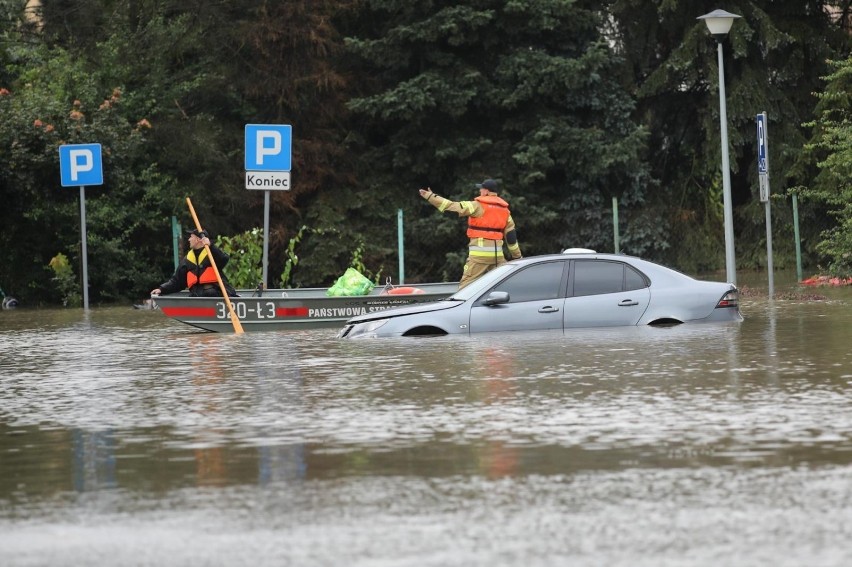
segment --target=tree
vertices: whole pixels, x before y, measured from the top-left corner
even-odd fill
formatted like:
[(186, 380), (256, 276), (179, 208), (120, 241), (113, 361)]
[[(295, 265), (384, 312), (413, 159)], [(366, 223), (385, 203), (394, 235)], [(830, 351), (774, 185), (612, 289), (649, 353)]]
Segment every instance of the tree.
[[(347, 151), (348, 113), (345, 105), (355, 76), (343, 61), (343, 39), (337, 29), (337, 22), (346, 22), (354, 10), (352, 0), (293, 0), (287, 2), (267, 1), (253, 2), (241, 16), (226, 37), (233, 59), (228, 76), (246, 106), (246, 121), (268, 124), (289, 124), (293, 126), (292, 190), (270, 192), (270, 274), (280, 274), (289, 258), (291, 242), (295, 240), (312, 261), (299, 264), (292, 274), (293, 285), (328, 285), (346, 269), (350, 250), (328, 235), (346, 221), (326, 213), (326, 204), (349, 192), (355, 186), (354, 167), (357, 156)], [(256, 218), (261, 218), (262, 200), (249, 199), (250, 210)]]
[(112, 87), (106, 94), (80, 60), (62, 49), (34, 46), (18, 53), (16, 63), (18, 79), (0, 95), (0, 150), (5, 166), (0, 171), (0, 186), (5, 197), (0, 222), (4, 227), (0, 241), (3, 266), (10, 266), (8, 287), (24, 298), (55, 298), (47, 277), (49, 260), (59, 252), (67, 255), (78, 270), (82, 260), (78, 192), (59, 184), (58, 147), (68, 144), (98, 142), (103, 145), (104, 185), (87, 189), (87, 231), (88, 255), (94, 300), (113, 300), (155, 277), (149, 262), (149, 241), (145, 238), (156, 226), (172, 183), (145, 159), (146, 136), (151, 124), (144, 118), (129, 119), (124, 113), (121, 89)]
[[(606, 3), (612, 15), (609, 37), (631, 69), (625, 80), (638, 100), (636, 118), (651, 132), (649, 157), (652, 174), (661, 183), (653, 201), (669, 221), (671, 240), (681, 244), (672, 248), (667, 261), (691, 272), (710, 269), (723, 265), (718, 76), (716, 45), (699, 16), (708, 11), (706, 3), (697, 1), (635, 0), (613, 0)], [(725, 9), (739, 15), (724, 43), (731, 176), (738, 264), (756, 266), (763, 262), (765, 251), (764, 212), (757, 193), (755, 115), (766, 110), (769, 120), (772, 193), (783, 195), (787, 187), (794, 184), (795, 165), (806, 136), (801, 124), (812, 114), (811, 91), (818, 89), (827, 58), (848, 48), (849, 40), (840, 20), (832, 19), (825, 7), (840, 3), (817, 0), (780, 0), (771, 3), (744, 1), (726, 5)], [(792, 225), (789, 207), (775, 207), (773, 229), (786, 235), (775, 239), (776, 267), (793, 257)], [(809, 215), (805, 238), (820, 231), (819, 215)]]
[(816, 249), (828, 263), (824, 267), (830, 275), (845, 277), (852, 276), (852, 112), (852, 57), (844, 60), (831, 62), (833, 71), (825, 77), (826, 85), (825, 90), (817, 94), (816, 120), (805, 125), (814, 129), (814, 134), (806, 149), (807, 159), (815, 163), (820, 172), (803, 194), (826, 204), (832, 216), (837, 219), (837, 224), (824, 231)]
[[(77, 12), (60, 2), (51, 5), (38, 17), (39, 26), (19, 26), (13, 21), (3, 30), (6, 92), (0, 101), (2, 144), (0, 179), (7, 205), (3, 211), (3, 265), (12, 267), (9, 278), (19, 294), (50, 300), (49, 278), (44, 276), (50, 258), (63, 251), (78, 271), (81, 259), (77, 192), (59, 188), (58, 146), (68, 143), (101, 142), (104, 152), (105, 185), (88, 189), (87, 215), (91, 294), (94, 301), (136, 297), (162, 279), (170, 259), (169, 216), (178, 210), (185, 211), (186, 181), (197, 178), (197, 192), (207, 188), (204, 181), (216, 176), (215, 143), (209, 143), (218, 132), (210, 116), (197, 112), (192, 105), (203, 93), (216, 92), (199, 69), (209, 67), (209, 62), (193, 68), (190, 61), (198, 61), (199, 46), (185, 39), (192, 36), (194, 21), (158, 12), (137, 20), (133, 16), (143, 3), (123, 2), (96, 28), (65, 24)], [(79, 9), (86, 14), (96, 3), (82, 2)]]
[[(364, 19), (346, 41), (360, 62), (359, 72), (368, 79), (362, 95), (350, 101), (359, 138), (355, 151), (363, 156), (360, 181), (369, 194), (340, 202), (360, 224), (374, 226), (366, 240), (389, 260), (396, 243), (389, 213), (400, 207), (406, 212), (411, 245), (420, 253), (410, 260), (414, 277), (459, 278), (464, 256), (463, 225), (456, 219), (440, 217), (417, 196), (416, 188), (427, 186), (452, 199), (471, 199), (475, 194), (474, 183), (490, 176), (501, 179), (516, 221), (524, 254), (556, 252), (568, 246), (609, 247), (612, 231), (608, 213), (613, 195), (651, 220), (628, 226), (627, 250), (645, 253), (666, 245), (654, 211), (642, 208), (650, 183), (643, 161), (645, 131), (631, 120), (632, 101), (616, 80), (620, 63), (600, 34), (603, 15), (595, 10), (596, 3), (541, 0), (535, 2), (376, 0), (360, 14)], [(647, 231), (641, 239), (633, 236), (636, 225)]]

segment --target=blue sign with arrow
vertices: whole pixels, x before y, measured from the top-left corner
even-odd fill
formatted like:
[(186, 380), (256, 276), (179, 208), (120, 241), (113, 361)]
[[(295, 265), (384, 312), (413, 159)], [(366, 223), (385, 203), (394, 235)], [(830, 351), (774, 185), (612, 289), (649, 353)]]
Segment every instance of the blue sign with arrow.
[(762, 113), (756, 115), (757, 127), (757, 136), (758, 150), (757, 154), (758, 168), (759, 175), (768, 175), (767, 139), (766, 118), (766, 113)]

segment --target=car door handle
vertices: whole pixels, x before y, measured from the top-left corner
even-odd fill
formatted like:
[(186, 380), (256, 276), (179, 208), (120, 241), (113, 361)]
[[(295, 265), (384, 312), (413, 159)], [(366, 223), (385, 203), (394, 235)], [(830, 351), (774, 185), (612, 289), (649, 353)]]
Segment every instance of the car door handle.
[(546, 306), (541, 308), (537, 311), (540, 313), (554, 313), (559, 311), (559, 308), (554, 307), (550, 306)]
[(633, 306), (638, 305), (638, 301), (629, 299), (626, 299), (621, 301), (618, 305), (621, 306)]

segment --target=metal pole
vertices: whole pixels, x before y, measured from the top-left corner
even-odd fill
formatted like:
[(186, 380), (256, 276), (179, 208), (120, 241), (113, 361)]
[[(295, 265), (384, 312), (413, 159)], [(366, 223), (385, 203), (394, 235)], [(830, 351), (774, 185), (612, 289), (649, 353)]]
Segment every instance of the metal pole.
[(268, 271), (268, 257), (269, 235), (270, 198), (270, 190), (264, 190), (264, 220), (263, 243), (262, 272), (262, 276), (263, 290), (268, 289), (267, 281)]
[(178, 219), (174, 216), (171, 217), (172, 223), (173, 249), (173, 258), (174, 262), (175, 270), (178, 268), (180, 259), (179, 250), (181, 234), (181, 227), (177, 220)]
[(402, 209), (398, 209), (398, 243), (399, 265), (399, 284), (403, 286), (405, 277), (404, 268), (404, 253), (403, 230), (403, 213)]
[(618, 255), (620, 251), (619, 232), (618, 209), (618, 202), (616, 197), (613, 197), (612, 200), (613, 218), (614, 232), (614, 253)]
[(722, 41), (718, 39), (717, 45), (719, 76), (720, 115), (722, 162), (724, 219), (724, 224), (726, 259), (726, 276), (728, 282), (736, 285), (736, 277), (732, 205), (731, 199), (730, 173), (727, 125), (726, 102), (724, 76), (723, 49)]
[(767, 246), (768, 294), (770, 298), (774, 298), (774, 274), (772, 244), (771, 217), (770, 188), (768, 162), (769, 164), (768, 139), (768, 120), (767, 113), (764, 111), (759, 115), (760, 119), (759, 127), (762, 124), (763, 132), (758, 134), (762, 138), (766, 172), (764, 177), (766, 186), (765, 199), (765, 215)]
[(768, 282), (768, 294), (770, 298), (774, 298), (774, 276), (773, 257), (771, 219), (770, 203), (768, 200), (765, 204), (765, 214), (767, 246), (767, 260)]
[(792, 197), (793, 217), (796, 258), (797, 282), (801, 282), (803, 279), (800, 238), (799, 231), (798, 206), (797, 203), (797, 195), (794, 191)]
[(88, 278), (87, 257), (87, 240), (85, 198), (85, 187), (80, 185), (80, 207), (81, 229), (82, 255), (82, 276), (83, 298), (83, 306), (84, 310), (89, 310)]

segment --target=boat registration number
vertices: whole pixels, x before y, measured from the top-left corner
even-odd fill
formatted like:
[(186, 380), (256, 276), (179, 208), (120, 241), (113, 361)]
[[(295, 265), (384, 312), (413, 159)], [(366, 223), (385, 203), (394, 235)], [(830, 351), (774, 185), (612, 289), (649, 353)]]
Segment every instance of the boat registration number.
[[(239, 319), (243, 319), (249, 316), (258, 319), (274, 319), (276, 316), (276, 306), (274, 302), (236, 302), (232, 301), (232, 305)], [(217, 304), (217, 318), (224, 319), (231, 317), (224, 301)]]

